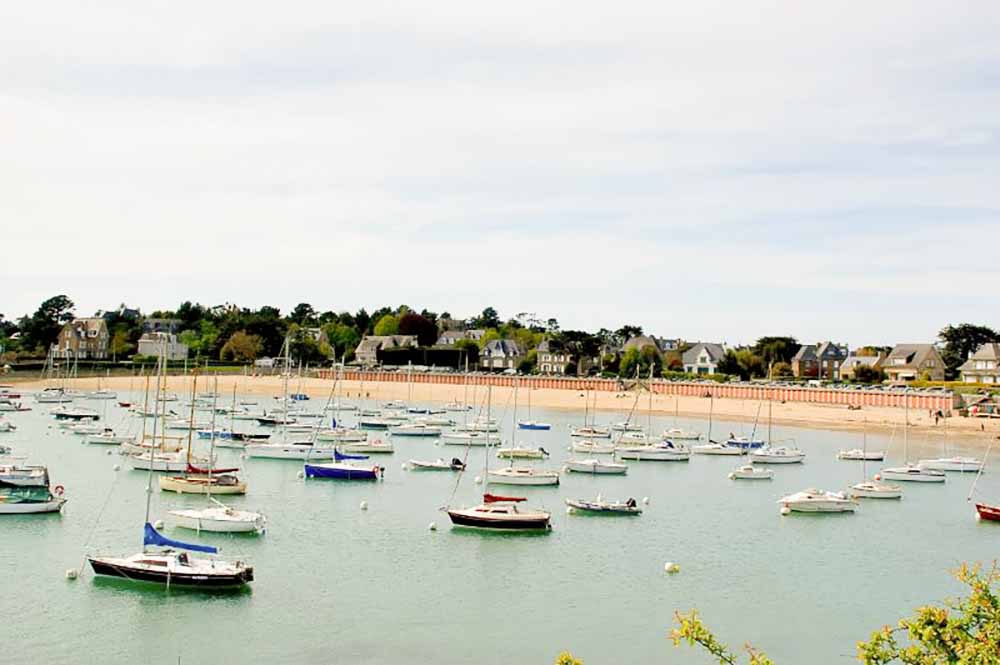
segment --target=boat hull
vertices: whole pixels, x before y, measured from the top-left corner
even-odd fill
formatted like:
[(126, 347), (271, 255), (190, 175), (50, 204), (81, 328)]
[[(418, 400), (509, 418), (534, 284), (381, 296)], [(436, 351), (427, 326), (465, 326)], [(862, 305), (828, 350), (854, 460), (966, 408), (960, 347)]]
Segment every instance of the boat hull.
[(490, 483), (507, 485), (528, 486), (555, 486), (559, 485), (559, 475), (554, 473), (540, 474), (509, 474), (500, 472), (490, 471), (488, 474), (488, 479)]
[(637, 506), (630, 506), (626, 504), (616, 503), (612, 504), (608, 503), (600, 503), (582, 500), (566, 499), (565, 504), (575, 512), (582, 512), (591, 514), (614, 515), (636, 516), (642, 514), (642, 509)]
[(1000, 522), (1000, 506), (993, 506), (986, 504), (977, 503), (975, 505), (977, 512), (977, 518), (988, 521)]
[(241, 495), (246, 493), (247, 486), (245, 482), (240, 481), (235, 483), (226, 484), (215, 482), (210, 482), (207, 476), (203, 478), (193, 478), (163, 476), (159, 477), (159, 486), (162, 491), (169, 491), (177, 493), (221, 495)]
[(244, 449), (249, 457), (263, 459), (278, 459), (304, 461), (309, 460), (328, 460), (333, 459), (334, 453), (333, 449), (302, 449), (308, 447), (300, 446), (270, 446), (266, 445), (246, 445)]
[(123, 563), (97, 557), (87, 557), (95, 574), (99, 575), (160, 584), (167, 586), (179, 586), (208, 589), (222, 589), (242, 587), (254, 580), (253, 567), (245, 567), (241, 571), (230, 574), (214, 574), (210, 575), (175, 573), (167, 571), (151, 570), (144, 567), (130, 566)]
[(945, 476), (942, 472), (928, 473), (925, 471), (918, 472), (887, 469), (882, 469), (879, 474), (883, 480), (891, 480), (900, 482), (945, 483)]
[(510, 531), (519, 532), (546, 531), (550, 529), (550, 517), (488, 518), (471, 515), (465, 511), (455, 510), (447, 510), (448, 514), (454, 526), (459, 527), (487, 530)]
[(593, 462), (575, 461), (567, 461), (565, 467), (568, 472), (592, 474), (593, 475), (626, 475), (628, 468), (625, 464), (617, 464)]
[(305, 464), (304, 469), (307, 478), (316, 478), (350, 480), (378, 480), (379, 476), (379, 467), (371, 467), (365, 468), (342, 464), (318, 465)]
[(63, 506), (66, 502), (66, 499), (57, 497), (50, 501), (42, 502), (30, 502), (8, 503), (0, 502), (0, 515), (5, 514), (35, 514), (60, 512)]
[(167, 512), (175, 522), (176, 526), (200, 532), (205, 531), (217, 533), (250, 533), (259, 532), (264, 528), (261, 519), (216, 519), (209, 516), (202, 515), (196, 510), (179, 510)]

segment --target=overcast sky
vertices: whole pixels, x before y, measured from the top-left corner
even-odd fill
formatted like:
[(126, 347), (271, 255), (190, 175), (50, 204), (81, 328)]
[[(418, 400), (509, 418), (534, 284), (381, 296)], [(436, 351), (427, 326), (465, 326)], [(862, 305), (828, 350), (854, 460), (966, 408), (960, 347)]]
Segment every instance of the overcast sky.
[(0, 3), (0, 310), (10, 318), (32, 311), (45, 297), (65, 292), (85, 315), (124, 302), (145, 310), (175, 307), (181, 300), (290, 308), (300, 301), (335, 310), (403, 304), (466, 316), (492, 304), (504, 317), (525, 311), (558, 318), (564, 328), (613, 328), (633, 322), (656, 334), (735, 343), (774, 333), (858, 344), (932, 340), (944, 324), (965, 321), (1000, 325), (1000, 4), (991, 2), (772, 2), (526, 3), (144, 2)]

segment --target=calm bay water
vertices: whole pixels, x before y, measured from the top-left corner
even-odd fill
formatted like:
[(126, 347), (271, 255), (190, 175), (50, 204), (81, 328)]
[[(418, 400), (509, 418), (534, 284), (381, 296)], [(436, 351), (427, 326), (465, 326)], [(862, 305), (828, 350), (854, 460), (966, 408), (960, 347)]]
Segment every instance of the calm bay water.
[[(300, 462), (246, 460), (249, 495), (224, 499), (231, 505), (263, 510), (269, 519), (268, 533), (260, 537), (201, 535), (167, 527), (168, 536), (220, 545), (225, 557), (252, 560), (257, 580), (246, 594), (210, 595), (97, 579), (88, 571), (74, 583), (63, 578), (66, 569), (80, 566), (85, 552), (131, 554), (141, 546), (146, 474), (113, 467), (120, 458), (55, 428), (45, 404), (28, 413), (9, 414), (19, 430), (0, 439), (49, 469), (54, 483), (65, 485), (69, 502), (61, 516), (0, 516), (0, 570), (4, 570), (0, 640), (39, 662), (172, 663), (233, 662), (327, 663), (550, 663), (560, 650), (569, 649), (588, 664), (707, 662), (689, 649), (673, 649), (666, 637), (675, 610), (697, 608), (722, 639), (737, 647), (748, 639), (780, 662), (845, 663), (854, 659), (854, 642), (918, 604), (940, 600), (962, 591), (947, 572), (962, 562), (990, 561), (1000, 555), (1000, 527), (976, 522), (966, 498), (973, 474), (950, 474), (945, 486), (906, 485), (903, 501), (865, 501), (855, 515), (780, 517), (776, 503), (779, 496), (812, 486), (837, 490), (861, 479), (861, 464), (835, 460), (836, 449), (862, 445), (857, 434), (775, 426), (774, 439), (792, 439), (809, 454), (805, 464), (777, 468), (773, 482), (731, 482), (725, 477), (736, 459), (696, 456), (688, 463), (631, 462), (627, 477), (595, 478), (565, 473), (559, 488), (516, 488), (516, 492), (553, 511), (553, 532), (539, 537), (454, 531), (439, 508), (450, 500), (456, 475), (402, 471), (405, 459), (463, 456), (464, 448), (397, 438), (395, 454), (378, 458), (387, 469), (383, 483), (298, 480)], [(542, 445), (554, 455), (540, 466), (559, 468), (568, 456), (569, 428), (583, 413), (534, 409), (532, 417), (553, 423), (551, 432), (518, 432), (518, 443)], [(650, 497), (646, 512), (636, 519), (566, 515), (564, 497), (594, 497), (599, 492), (609, 497)], [(484, 451), (474, 449), (453, 503), (470, 505), (478, 501)], [(154, 486), (154, 520), (170, 508), (203, 505), (203, 498), (162, 494)], [(991, 463), (979, 484), (983, 495), (1000, 500), (1000, 464)], [(943, 455), (942, 441), (911, 436), (910, 457)], [(950, 435), (949, 454), (984, 454)], [(716, 433), (750, 431), (747, 424), (715, 422)], [(108, 423), (130, 420), (116, 405), (108, 404)], [(889, 436), (871, 434), (869, 447), (886, 448)], [(901, 443), (898, 435), (891, 446), (892, 463), (900, 461)], [(235, 451), (220, 451), (221, 464), (240, 461)], [(656, 432), (673, 425), (673, 418), (653, 418)], [(681, 574), (666, 576), (664, 562), (679, 562)], [(681, 419), (679, 425), (705, 430), (707, 423)], [(622, 420), (622, 414), (600, 414), (598, 421)], [(510, 440), (510, 413), (504, 419), (504, 440)]]

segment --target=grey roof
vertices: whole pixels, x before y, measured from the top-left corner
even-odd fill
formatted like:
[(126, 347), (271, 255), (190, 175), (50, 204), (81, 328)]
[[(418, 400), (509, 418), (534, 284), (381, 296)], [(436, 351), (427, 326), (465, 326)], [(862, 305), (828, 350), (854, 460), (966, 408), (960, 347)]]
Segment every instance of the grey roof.
[(860, 366), (875, 367), (882, 359), (882, 357), (878, 355), (874, 356), (863, 356), (851, 355), (844, 359), (840, 366), (841, 372), (850, 372)]
[(712, 362), (717, 362), (725, 356), (725, 349), (722, 344), (699, 342), (683, 353), (681, 361), (685, 364), (692, 365), (697, 364), (698, 358), (703, 350), (707, 352)]
[(800, 361), (816, 360), (816, 345), (802, 345), (793, 357), (793, 361)]
[(496, 340), (492, 340), (486, 344), (482, 351), (482, 355), (488, 357), (500, 356), (505, 357), (515, 357), (520, 355), (520, 350), (517, 344), (513, 340), (505, 339), (500, 339)]
[(622, 349), (627, 350), (634, 348), (641, 349), (647, 346), (652, 346), (659, 351), (661, 346), (655, 337), (647, 335), (639, 335), (631, 338), (625, 342)]
[(848, 355), (846, 349), (832, 342), (828, 341), (819, 345), (817, 352), (817, 356), (823, 359), (843, 359)]
[[(935, 348), (933, 344), (897, 344), (888, 355), (886, 364), (889, 369), (897, 369), (903, 367), (920, 365), (928, 356), (936, 352)], [(904, 359), (904, 364), (900, 365), (894, 365), (892, 361), (897, 359)]]
[(1000, 361), (1000, 343), (994, 342), (981, 345), (967, 360), (959, 369), (962, 370), (975, 370), (974, 361)]

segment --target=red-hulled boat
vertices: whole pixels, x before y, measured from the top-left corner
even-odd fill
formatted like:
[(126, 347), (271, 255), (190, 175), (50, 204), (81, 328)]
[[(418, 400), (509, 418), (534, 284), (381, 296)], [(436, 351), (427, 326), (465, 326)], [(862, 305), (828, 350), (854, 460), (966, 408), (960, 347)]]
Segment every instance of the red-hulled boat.
[(977, 511), (977, 515), (979, 519), (983, 520), (1000, 522), (1000, 506), (993, 506), (988, 504), (976, 503), (975, 506)]

